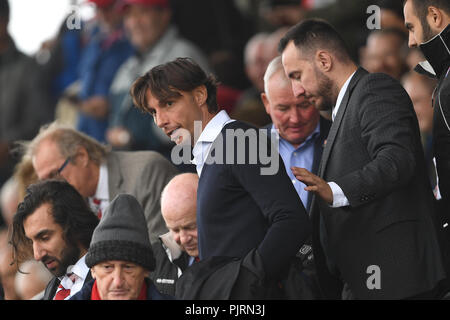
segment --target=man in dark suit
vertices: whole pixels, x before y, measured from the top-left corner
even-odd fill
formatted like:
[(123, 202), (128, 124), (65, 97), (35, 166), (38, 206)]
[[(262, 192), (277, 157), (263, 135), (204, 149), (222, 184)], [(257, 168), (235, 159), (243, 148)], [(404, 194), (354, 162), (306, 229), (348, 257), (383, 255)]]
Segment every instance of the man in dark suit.
[(30, 251), (33, 255), (35, 260), (42, 262), (49, 271), (55, 276), (48, 284), (44, 294), (43, 300), (60, 300), (67, 299), (80, 290), (85, 282), (92, 278), (85, 262), (85, 256), (88, 250), (91, 239), (99, 220), (91, 210), (81, 195), (68, 182), (57, 180), (47, 180), (32, 185), (28, 188), (23, 202), (19, 204), (18, 209), (13, 221), (12, 243), (15, 251), (14, 256), (17, 264), (29, 258)]
[(268, 66), (264, 76), (264, 91), (261, 95), (266, 111), (270, 116), (273, 123), (266, 127), (269, 130), (274, 130), (278, 133), (279, 139), (279, 151), (282, 158), (288, 174), (305, 208), (309, 210), (311, 204), (312, 194), (304, 190), (305, 185), (297, 180), (289, 168), (293, 166), (305, 168), (316, 175), (323, 150), (323, 145), (329, 131), (332, 122), (322, 117), (321, 118), (319, 111), (303, 96), (294, 97), (289, 79), (285, 75), (280, 55), (271, 61)]
[(112, 152), (92, 138), (72, 128), (53, 123), (41, 131), (28, 146), (27, 154), (32, 160), (33, 166), (39, 179), (58, 178), (63, 178), (75, 187), (80, 194), (88, 200), (91, 207), (100, 217), (116, 194), (125, 193), (130, 194), (136, 197), (144, 209), (150, 238), (153, 244), (158, 241), (158, 235), (168, 232), (160, 211), (160, 198), (162, 190), (171, 178), (177, 174), (177, 169), (166, 159), (155, 151)]
[[(155, 67), (134, 83), (131, 92), (136, 106), (143, 110), (152, 114), (157, 125), (178, 144), (194, 143), (193, 156), (200, 177), (197, 196), (197, 217), (199, 256), (201, 260), (219, 256), (243, 258), (253, 251), (252, 261), (259, 265), (262, 269), (241, 271), (241, 275), (256, 273), (261, 278), (274, 282), (282, 277), (292, 259), (310, 234), (309, 221), (305, 210), (288, 177), (277, 152), (271, 149), (271, 143), (266, 134), (266, 130), (262, 130), (258, 133), (256, 128), (242, 122), (231, 120), (225, 111), (219, 111), (215, 97), (216, 83), (213, 77), (209, 76), (192, 60), (180, 58), (174, 61)], [(260, 153), (264, 148), (271, 156), (267, 163)], [(249, 298), (246, 294), (232, 296), (236, 298)], [(269, 297), (263, 294), (259, 298)]]
[(438, 202), (442, 219), (447, 223), (450, 218), (450, 2), (443, 0), (404, 0), (404, 7), (405, 25), (409, 32), (409, 47), (420, 48), (427, 61), (420, 62), (414, 70), (438, 81), (432, 100), (434, 113), (432, 138), (433, 142), (433, 151), (435, 158), (439, 189), (441, 198)]
[(303, 168), (292, 168), (294, 175), (309, 187), (305, 189), (315, 194), (312, 209), (313, 233), (313, 247), (319, 280), (324, 294), (329, 298), (386, 299), (395, 299), (419, 297), (426, 298), (436, 297), (435, 289), (445, 276), (434, 221), (433, 195), (427, 176), (417, 120), (412, 104), (407, 94), (398, 82), (385, 74), (370, 74), (352, 61), (343, 40), (331, 25), (321, 20), (305, 20), (290, 29), (280, 43), (280, 50), (286, 75), (291, 79), (292, 88), (295, 96), (303, 95), (311, 100), (319, 110), (332, 109), (333, 121), (323, 154), (318, 176)]

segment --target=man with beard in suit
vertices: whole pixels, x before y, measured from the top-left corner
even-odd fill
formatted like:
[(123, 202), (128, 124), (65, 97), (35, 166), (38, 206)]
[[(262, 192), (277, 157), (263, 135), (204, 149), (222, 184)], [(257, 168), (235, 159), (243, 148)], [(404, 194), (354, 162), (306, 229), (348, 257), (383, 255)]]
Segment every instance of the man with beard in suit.
[(367, 299), (436, 298), (438, 283), (445, 278), (441, 254), (434, 222), (433, 194), (427, 175), (417, 119), (411, 101), (399, 82), (384, 74), (370, 74), (353, 62), (342, 38), (330, 24), (322, 20), (313, 19), (304, 21), (291, 28), (280, 42), (279, 46), (286, 75), (290, 78), (294, 95), (309, 98), (319, 110), (332, 109), (332, 123), (317, 176), (303, 168), (292, 168), (294, 175), (307, 186), (306, 190), (315, 193), (312, 210), (313, 238), (313, 248), (319, 281), (324, 294), (327, 298)]

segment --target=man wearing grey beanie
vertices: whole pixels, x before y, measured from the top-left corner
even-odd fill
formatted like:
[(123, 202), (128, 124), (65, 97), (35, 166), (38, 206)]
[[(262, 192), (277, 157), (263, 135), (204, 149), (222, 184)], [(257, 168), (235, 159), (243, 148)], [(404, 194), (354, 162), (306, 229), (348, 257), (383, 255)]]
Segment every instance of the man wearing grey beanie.
[(93, 280), (85, 284), (80, 292), (73, 296), (71, 300), (158, 300), (173, 299), (171, 297), (160, 293), (149, 278), (149, 272), (154, 270), (155, 264), (143, 210), (134, 196), (126, 194), (118, 194), (108, 207), (101, 221), (94, 232), (86, 258), (86, 265), (91, 268)]

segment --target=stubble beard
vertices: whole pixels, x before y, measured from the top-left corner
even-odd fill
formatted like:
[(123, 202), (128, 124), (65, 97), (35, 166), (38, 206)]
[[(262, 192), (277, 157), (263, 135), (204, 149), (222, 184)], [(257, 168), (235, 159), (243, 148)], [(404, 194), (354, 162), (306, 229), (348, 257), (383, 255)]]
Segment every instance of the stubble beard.
[(322, 97), (322, 102), (318, 105), (316, 105), (316, 108), (321, 111), (329, 111), (333, 108), (338, 95), (338, 91), (337, 87), (333, 81), (328, 77), (324, 74), (315, 68), (315, 71), (318, 82), (318, 91), (317, 96)]

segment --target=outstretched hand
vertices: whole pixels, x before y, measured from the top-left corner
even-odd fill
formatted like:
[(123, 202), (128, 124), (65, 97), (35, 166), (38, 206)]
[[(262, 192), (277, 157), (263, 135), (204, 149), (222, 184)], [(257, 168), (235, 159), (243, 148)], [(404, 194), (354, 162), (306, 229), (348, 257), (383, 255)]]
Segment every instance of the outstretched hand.
[(333, 202), (333, 194), (331, 189), (327, 182), (318, 176), (313, 174), (306, 169), (297, 167), (290, 167), (295, 177), (300, 181), (304, 183), (307, 187), (304, 188), (305, 191), (313, 192), (327, 203), (331, 205)]

